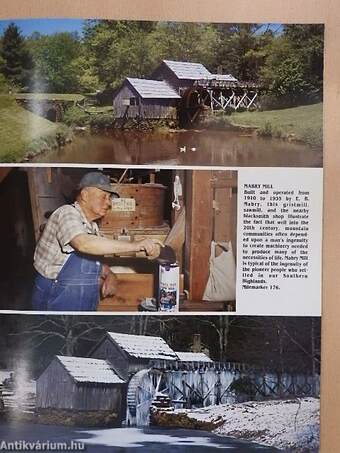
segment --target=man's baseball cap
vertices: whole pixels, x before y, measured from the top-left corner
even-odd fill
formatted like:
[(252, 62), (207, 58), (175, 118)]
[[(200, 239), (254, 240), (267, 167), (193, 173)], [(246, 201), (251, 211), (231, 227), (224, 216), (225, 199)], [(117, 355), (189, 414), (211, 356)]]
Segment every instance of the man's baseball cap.
[(114, 195), (118, 198), (120, 197), (118, 193), (114, 191), (110, 182), (110, 177), (100, 172), (89, 172), (84, 175), (79, 182), (78, 189), (82, 189), (86, 187), (94, 187), (110, 193)]

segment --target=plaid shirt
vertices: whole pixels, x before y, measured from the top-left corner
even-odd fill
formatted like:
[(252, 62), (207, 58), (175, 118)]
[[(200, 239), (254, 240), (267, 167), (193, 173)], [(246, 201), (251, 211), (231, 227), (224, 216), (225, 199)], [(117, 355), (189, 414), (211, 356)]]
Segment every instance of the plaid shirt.
[(50, 279), (55, 279), (66, 261), (70, 253), (74, 251), (70, 243), (77, 235), (85, 233), (99, 235), (98, 225), (94, 222), (89, 222), (82, 211), (79, 204), (76, 201), (74, 205), (65, 205), (55, 210), (49, 219), (36, 247), (34, 258), (34, 268), (43, 276)]

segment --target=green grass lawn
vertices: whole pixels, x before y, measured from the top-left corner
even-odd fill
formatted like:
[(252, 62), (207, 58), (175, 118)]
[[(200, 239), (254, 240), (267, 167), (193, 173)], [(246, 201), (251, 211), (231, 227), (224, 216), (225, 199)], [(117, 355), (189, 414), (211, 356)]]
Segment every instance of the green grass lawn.
[(85, 109), (87, 112), (96, 114), (99, 113), (109, 113), (113, 112), (113, 106), (86, 106)]
[(64, 101), (79, 102), (85, 99), (85, 96), (78, 94), (72, 94), (66, 93), (68, 94), (48, 93), (17, 93), (14, 95), (16, 99), (42, 100), (49, 100)]
[(54, 123), (32, 113), (18, 105), (13, 96), (5, 95), (0, 95), (0, 162), (18, 162), (22, 161), (27, 153), (33, 153), (43, 148), (47, 148), (55, 142), (56, 133), (65, 131), (65, 127)]
[(261, 112), (257, 111), (250, 112), (232, 113), (230, 118), (232, 124), (238, 126), (242, 125), (246, 126), (250, 126), (258, 128), (258, 134), (264, 136), (282, 138), (291, 138), (295, 140), (299, 140), (314, 146), (322, 146), (323, 114), (323, 104), (319, 103), (312, 105), (295, 107), (279, 110), (265, 111)]

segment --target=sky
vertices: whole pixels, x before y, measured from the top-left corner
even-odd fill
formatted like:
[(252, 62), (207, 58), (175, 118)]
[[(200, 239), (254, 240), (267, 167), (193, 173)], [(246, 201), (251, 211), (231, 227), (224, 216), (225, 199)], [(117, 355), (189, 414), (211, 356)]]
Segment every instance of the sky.
[(24, 19), (20, 20), (17, 19), (13, 20), (0, 20), (0, 35), (2, 35), (4, 31), (11, 22), (14, 22), (21, 29), (22, 35), (27, 36), (31, 35), (33, 32), (37, 31), (43, 34), (53, 34), (59, 32), (72, 32), (76, 31), (80, 33), (82, 32), (83, 19)]
[[(53, 34), (59, 32), (78, 32), (80, 35), (82, 32), (82, 27), (84, 19), (17, 19), (13, 20), (0, 20), (0, 37), (4, 31), (11, 22), (13, 22), (18, 26), (21, 31), (22, 35), (27, 36), (31, 35), (33, 32), (37, 31), (42, 34), (46, 35)], [(270, 24), (270, 28), (275, 31), (281, 28), (279, 24)]]

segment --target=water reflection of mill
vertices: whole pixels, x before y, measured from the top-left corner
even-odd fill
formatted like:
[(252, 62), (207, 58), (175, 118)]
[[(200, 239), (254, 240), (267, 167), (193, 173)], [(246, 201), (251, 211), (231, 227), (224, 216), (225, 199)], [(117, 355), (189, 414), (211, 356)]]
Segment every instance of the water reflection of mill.
[[(211, 165), (234, 166), (273, 166), (316, 167), (322, 166), (322, 149), (313, 149), (306, 145), (274, 139), (265, 139), (242, 133), (238, 131), (220, 131), (206, 130), (200, 131), (188, 130), (169, 133), (126, 131), (94, 135), (88, 134), (76, 136), (72, 143), (63, 148), (37, 156), (34, 160), (41, 162), (113, 163), (122, 164), (142, 164), (161, 163), (170, 165)], [(185, 152), (180, 151), (185, 148)]]

